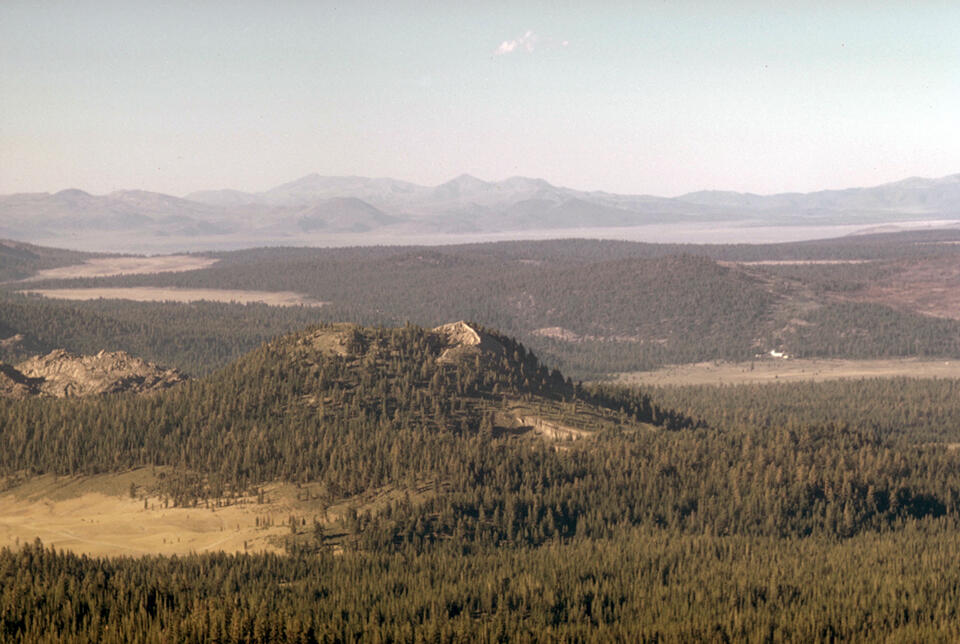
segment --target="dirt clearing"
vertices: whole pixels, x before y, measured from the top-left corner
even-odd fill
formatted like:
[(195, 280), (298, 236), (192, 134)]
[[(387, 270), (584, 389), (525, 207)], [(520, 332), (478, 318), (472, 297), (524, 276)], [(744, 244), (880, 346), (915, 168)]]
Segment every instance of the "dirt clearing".
[(907, 261), (903, 263), (899, 271), (854, 293), (839, 295), (854, 300), (880, 303), (897, 309), (911, 311), (929, 316), (960, 320), (960, 264), (955, 257), (945, 257)]
[(208, 301), (246, 304), (251, 303), (262, 303), (274, 306), (323, 306), (325, 303), (295, 292), (283, 291), (278, 292), (193, 288), (157, 287), (109, 287), (107, 288), (77, 288), (25, 290), (19, 292), (27, 294), (34, 294), (49, 298), (73, 300), (119, 299), (147, 302), (185, 302)]

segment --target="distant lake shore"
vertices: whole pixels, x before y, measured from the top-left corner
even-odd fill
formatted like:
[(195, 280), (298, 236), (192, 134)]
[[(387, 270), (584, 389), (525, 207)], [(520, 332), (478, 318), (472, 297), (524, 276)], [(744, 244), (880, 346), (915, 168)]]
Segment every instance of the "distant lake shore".
[(871, 224), (795, 226), (769, 226), (753, 220), (739, 222), (656, 224), (628, 227), (595, 227), (531, 230), (485, 233), (444, 234), (440, 233), (418, 234), (409, 233), (395, 234), (384, 231), (365, 233), (305, 233), (297, 236), (240, 234), (181, 236), (153, 236), (137, 232), (97, 233), (43, 237), (17, 240), (43, 245), (84, 251), (147, 254), (208, 251), (225, 251), (268, 246), (321, 247), (448, 245), (519, 240), (574, 239), (604, 239), (656, 243), (718, 244), (725, 243), (781, 243), (840, 237), (848, 235), (887, 232), (899, 232), (960, 226), (960, 221), (948, 220), (907, 221), (881, 225)]

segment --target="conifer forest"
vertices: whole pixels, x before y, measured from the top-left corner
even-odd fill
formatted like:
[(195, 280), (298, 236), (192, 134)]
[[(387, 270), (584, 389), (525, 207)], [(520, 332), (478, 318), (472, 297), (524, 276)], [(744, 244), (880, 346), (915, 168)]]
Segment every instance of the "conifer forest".
[[(86, 261), (86, 255), (24, 246), (0, 254), (0, 378), (0, 455), (0, 536), (11, 537), (0, 550), (0, 642), (715, 642), (956, 641), (960, 636), (960, 380), (907, 372), (896, 377), (730, 384), (631, 385), (614, 375), (687, 363), (748, 364), (772, 360), (771, 349), (794, 360), (933, 360), (948, 364), (960, 357), (960, 321), (911, 296), (917, 271), (947, 270), (960, 252), (949, 233), (915, 233), (772, 245), (663, 245), (589, 241), (513, 242), (429, 248), (265, 249), (219, 253), (210, 268), (170, 273), (21, 281), (38, 270)], [(67, 545), (62, 527), (13, 541), (14, 517), (2, 509), (97, 498), (93, 481), (122, 481), (113, 497), (144, 518), (181, 512), (213, 520), (253, 512), (261, 540), (229, 548), (102, 554)], [(25, 359), (57, 349), (82, 354), (119, 350), (181, 371), (189, 377), (164, 389), (83, 396), (7, 395), (50, 375), (20, 372)], [(324, 303), (318, 307), (202, 302), (71, 301), (24, 293), (29, 290), (123, 286), (298, 291)], [(41, 498), (39, 484), (81, 490)]]

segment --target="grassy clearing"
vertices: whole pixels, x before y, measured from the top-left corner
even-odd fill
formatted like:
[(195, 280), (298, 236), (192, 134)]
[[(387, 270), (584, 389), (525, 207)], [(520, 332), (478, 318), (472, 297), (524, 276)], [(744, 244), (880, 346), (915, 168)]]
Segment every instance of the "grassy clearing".
[(828, 359), (794, 359), (782, 360), (766, 358), (751, 362), (704, 362), (693, 364), (669, 366), (653, 371), (616, 374), (615, 381), (622, 384), (654, 386), (663, 385), (707, 385), (767, 383), (772, 382), (820, 381), (844, 379), (904, 377), (931, 378), (960, 378), (960, 360), (898, 359), (860, 360)]
[(149, 257), (113, 257), (92, 259), (80, 264), (41, 270), (25, 281), (53, 279), (94, 278), (121, 275), (129, 275), (187, 271), (208, 268), (220, 260), (214, 258), (186, 255), (165, 255)]
[(422, 484), (408, 491), (390, 488), (372, 490), (358, 497), (329, 501), (317, 486), (274, 483), (262, 487), (263, 494), (230, 499), (230, 505), (220, 506), (216, 502), (190, 507), (169, 507), (161, 497), (150, 495), (163, 469), (143, 468), (122, 473), (79, 477), (58, 477), (47, 475), (32, 478), (0, 493), (0, 547), (16, 547), (40, 537), (45, 544), (81, 554), (100, 556), (137, 556), (145, 554), (183, 555), (193, 552), (282, 552), (285, 539), (291, 535), (290, 518), (295, 517), (297, 534), (306, 535), (312, 531), (314, 519), (323, 526), (326, 546), (338, 549), (345, 535), (343, 520), (351, 512), (378, 511), (394, 500), (405, 498), (417, 504), (434, 493), (433, 484)]

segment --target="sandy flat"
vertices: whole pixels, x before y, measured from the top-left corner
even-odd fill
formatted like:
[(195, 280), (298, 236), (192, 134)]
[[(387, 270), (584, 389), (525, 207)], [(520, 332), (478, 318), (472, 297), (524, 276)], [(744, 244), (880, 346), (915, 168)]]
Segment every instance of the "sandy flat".
[(165, 255), (149, 257), (121, 257), (92, 259), (80, 264), (43, 270), (39, 271), (25, 281), (53, 279), (92, 278), (110, 276), (190, 271), (206, 268), (218, 262), (219, 259), (187, 255)]
[(891, 377), (960, 378), (960, 360), (900, 359), (861, 360), (799, 359), (778, 360), (765, 358), (752, 362), (733, 363), (727, 362), (706, 362), (665, 367), (654, 371), (625, 373), (616, 375), (616, 381), (623, 384), (658, 385), (711, 385), (833, 380), (844, 379)]
[(116, 299), (155, 302), (184, 302), (207, 301), (242, 303), (262, 303), (274, 306), (322, 306), (324, 303), (298, 293), (286, 291), (273, 292), (219, 289), (160, 287), (110, 287), (108, 288), (75, 288), (23, 290), (22, 293), (39, 295), (50, 298), (73, 300)]

